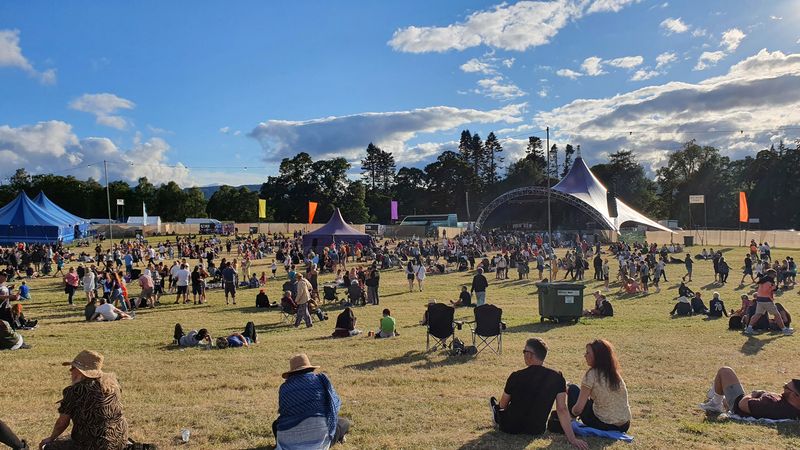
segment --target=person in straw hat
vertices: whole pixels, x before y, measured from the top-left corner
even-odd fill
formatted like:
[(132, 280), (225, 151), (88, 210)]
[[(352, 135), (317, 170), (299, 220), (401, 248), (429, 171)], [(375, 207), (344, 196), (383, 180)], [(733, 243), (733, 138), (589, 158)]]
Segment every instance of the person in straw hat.
[(326, 449), (345, 440), (345, 435), (349, 430), (351, 422), (338, 416), (341, 402), (327, 375), (313, 372), (320, 367), (312, 365), (306, 354), (296, 354), (289, 359), (289, 370), (281, 375), (286, 380), (279, 389), (279, 417), (272, 425), (273, 433), (276, 437), (276, 450), (308, 449), (306, 448)]
[[(72, 384), (63, 390), (63, 398), (58, 409), (59, 414), (50, 436), (41, 441), (39, 448), (49, 450), (123, 450), (128, 443), (128, 426), (123, 414), (120, 398), (121, 390), (116, 378), (113, 373), (107, 373), (102, 370), (104, 357), (95, 351), (83, 350), (72, 361), (63, 363), (64, 367), (68, 365)], [(59, 438), (71, 422), (73, 424), (70, 438)]]

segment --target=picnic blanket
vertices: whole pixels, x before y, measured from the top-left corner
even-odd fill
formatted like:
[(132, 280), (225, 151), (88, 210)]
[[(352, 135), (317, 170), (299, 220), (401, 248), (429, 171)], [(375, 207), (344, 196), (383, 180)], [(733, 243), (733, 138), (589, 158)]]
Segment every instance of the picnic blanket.
[(800, 421), (795, 420), (791, 419), (779, 419), (757, 418), (752, 417), (748, 416), (740, 416), (730, 411), (719, 416), (720, 419), (725, 420), (732, 420), (740, 422), (755, 424), (768, 424), (791, 423), (800, 423)]
[(577, 421), (572, 421), (571, 424), (573, 431), (577, 436), (599, 437), (626, 442), (632, 442), (634, 438), (631, 436), (625, 433), (617, 431), (605, 431), (589, 427)]

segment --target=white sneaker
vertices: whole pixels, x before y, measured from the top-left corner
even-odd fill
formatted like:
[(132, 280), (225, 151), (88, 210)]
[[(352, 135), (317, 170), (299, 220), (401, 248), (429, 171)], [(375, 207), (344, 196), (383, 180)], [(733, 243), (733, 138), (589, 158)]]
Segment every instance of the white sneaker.
[(747, 326), (743, 332), (743, 334), (748, 335), (753, 335), (754, 333), (754, 331), (752, 327), (751, 326)]
[(793, 328), (785, 327), (782, 331), (784, 335), (788, 336), (793, 335), (794, 331), (794, 329)]
[(720, 414), (724, 412), (722, 403), (713, 399), (708, 399), (706, 402), (699, 404), (699, 407), (708, 413), (713, 413)]

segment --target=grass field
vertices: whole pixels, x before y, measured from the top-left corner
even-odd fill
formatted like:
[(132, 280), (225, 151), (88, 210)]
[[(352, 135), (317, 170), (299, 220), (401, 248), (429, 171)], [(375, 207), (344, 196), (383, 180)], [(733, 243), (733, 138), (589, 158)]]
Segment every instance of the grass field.
[[(470, 283), (472, 272), (427, 277), (425, 291), (409, 293), (404, 274), (395, 268), (381, 274), (381, 305), (355, 308), (359, 326), (366, 334), (348, 339), (330, 339), (338, 309), (329, 310), (330, 320), (297, 329), (282, 323), (277, 310), (258, 311), (253, 307), (256, 290), (240, 290), (239, 305), (226, 307), (220, 290), (211, 291), (208, 305), (172, 305), (173, 298), (164, 298), (159, 309), (138, 312), (136, 320), (110, 323), (84, 323), (81, 307), (68, 308), (60, 280), (47, 278), (30, 281), (34, 301), (24, 305), (29, 318), (41, 320), (37, 330), (22, 332), (32, 350), (0, 353), (3, 387), (0, 391), (0, 417), (29, 442), (37, 443), (49, 434), (57, 415), (56, 404), (69, 380), (68, 370), (60, 365), (83, 349), (94, 349), (106, 355), (106, 370), (117, 373), (123, 388), (123, 403), (134, 439), (168, 448), (185, 447), (215, 449), (272, 448), (274, 441), (270, 427), (277, 414), (277, 392), (290, 355), (303, 351), (330, 376), (343, 401), (342, 414), (354, 423), (344, 449), (463, 449), (570, 448), (563, 436), (546, 435), (537, 439), (504, 435), (493, 430), (487, 400), (492, 395), (500, 397), (508, 373), (523, 367), (522, 349), (527, 338), (541, 336), (551, 348), (545, 364), (563, 372), (568, 381), (579, 382), (585, 370), (584, 345), (595, 338), (608, 338), (617, 348), (631, 401), (633, 445), (589, 438), (591, 448), (800, 448), (800, 426), (747, 425), (713, 420), (697, 409), (718, 366), (734, 366), (747, 388), (779, 391), (786, 380), (800, 376), (800, 338), (766, 334), (750, 337), (727, 330), (727, 320), (705, 320), (700, 317), (669, 319), (683, 265), (669, 265), (662, 293), (628, 298), (612, 295), (616, 317), (603, 319), (582, 319), (578, 325), (560, 326), (539, 323), (535, 281), (516, 281), (516, 272), (510, 271), (511, 280), (495, 281), (492, 273), (486, 300), (503, 308), (506, 324), (502, 357), (484, 351), (476, 358), (446, 356), (444, 352), (425, 353), (425, 328), (418, 325), (428, 299), (455, 300), (461, 285)], [(208, 327), (214, 337), (240, 329), (250, 320), (256, 323), (261, 343), (250, 348), (221, 350), (177, 349), (170, 345), (175, 322), (187, 329)], [(732, 263), (731, 282), (724, 287), (714, 285), (710, 261), (696, 264), (692, 288), (703, 290), (706, 303), (717, 289), (728, 307), (738, 308), (740, 294), (751, 292), (751, 287), (739, 288), (739, 263)], [(376, 329), (383, 307), (391, 308), (402, 336), (379, 341), (366, 337), (367, 329)], [(797, 289), (782, 293), (780, 300), (790, 312), (800, 313)], [(276, 302), (285, 274), (276, 282), (270, 281), (266, 292)], [(724, 249), (728, 261), (742, 261), (745, 249)], [(192, 429), (189, 445), (180, 444), (179, 435), (182, 428)], [(588, 281), (585, 305), (600, 283)], [(472, 309), (458, 309), (456, 318), (471, 319)], [(255, 270), (260, 273), (272, 259), (258, 261)], [(467, 342), (470, 338), (467, 326), (456, 334)], [(773, 248), (774, 257), (793, 253)], [(138, 287), (130, 286), (131, 295), (138, 295)]]

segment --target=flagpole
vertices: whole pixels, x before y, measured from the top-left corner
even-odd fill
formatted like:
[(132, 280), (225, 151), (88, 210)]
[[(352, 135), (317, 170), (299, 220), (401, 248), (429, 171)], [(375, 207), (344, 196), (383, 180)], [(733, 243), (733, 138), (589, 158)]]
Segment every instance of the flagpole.
[[(549, 132), (549, 125), (546, 129), (546, 138), (547, 170), (546, 176), (547, 180), (547, 211), (548, 233), (548, 240), (550, 249), (555, 255), (552, 243), (551, 214), (551, 199), (550, 176), (550, 155)], [(552, 275), (553, 263), (552, 258), (549, 264), (549, 278), (550, 282), (553, 282)]]
[(109, 180), (108, 176), (107, 167), (107, 162), (108, 161), (104, 160), (104, 169), (106, 181), (107, 201), (108, 216), (109, 224), (108, 222), (110, 240), (113, 241), (113, 232), (111, 219), (110, 198)]

